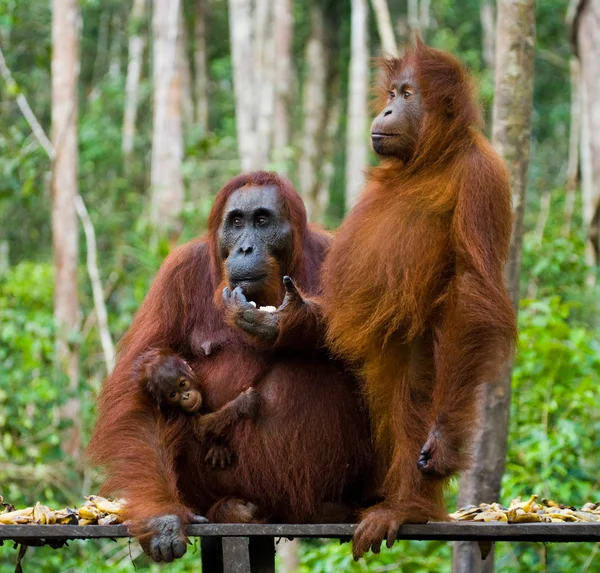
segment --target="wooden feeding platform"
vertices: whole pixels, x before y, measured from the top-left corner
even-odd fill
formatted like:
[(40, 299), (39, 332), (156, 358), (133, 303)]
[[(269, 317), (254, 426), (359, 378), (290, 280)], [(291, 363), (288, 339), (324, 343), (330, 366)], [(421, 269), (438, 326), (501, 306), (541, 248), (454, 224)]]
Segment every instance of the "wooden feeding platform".
[[(203, 524), (187, 526), (186, 532), (189, 537), (201, 537), (202, 570), (206, 573), (274, 573), (275, 543), (276, 538), (318, 538), (350, 540), (357, 525), (345, 524), (312, 524), (308, 525), (282, 524)], [(398, 540), (472, 541), (483, 542), (600, 542), (600, 523), (526, 523), (436, 522), (427, 524), (403, 525), (399, 532)], [(0, 525), (0, 540), (13, 540), (26, 545), (58, 545), (66, 540), (77, 539), (121, 538), (130, 537), (126, 527), (122, 525), (101, 526), (97, 525)]]

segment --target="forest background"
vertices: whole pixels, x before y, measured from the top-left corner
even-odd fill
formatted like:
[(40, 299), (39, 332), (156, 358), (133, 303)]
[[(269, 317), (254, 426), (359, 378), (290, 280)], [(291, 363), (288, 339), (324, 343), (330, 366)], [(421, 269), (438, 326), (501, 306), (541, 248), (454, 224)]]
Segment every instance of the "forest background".
[[(372, 57), (392, 52), (416, 31), (431, 45), (455, 53), (474, 74), (491, 136), (497, 36), (496, 6), (493, 0), (90, 0), (0, 0), (0, 495), (20, 508), (41, 501), (53, 507), (78, 504), (98, 487), (98, 473), (79, 462), (95, 417), (95, 397), (112, 363), (115, 344), (127, 328), (168, 250), (203, 232), (215, 192), (241, 169), (268, 168), (287, 175), (302, 193), (311, 219), (334, 229), (356, 200), (364, 167), (375, 161), (368, 139), (368, 87), (375, 75)], [(600, 90), (586, 89), (586, 78), (600, 76), (579, 64), (600, 59), (600, 0), (523, 2), (535, 11), (535, 35), (533, 85), (529, 165), (525, 199), (519, 312), (520, 342), (513, 370), (508, 443), (500, 501), (534, 493), (574, 505), (598, 499), (600, 455), (600, 304), (598, 281), (598, 240), (600, 225), (600, 129), (591, 129), (600, 115)], [(309, 540), (280, 553), (280, 571), (451, 571), (452, 547), (442, 542), (404, 542), (356, 564), (352, 562), (349, 545)], [(157, 570), (133, 542), (74, 542), (66, 549), (30, 548), (24, 564), (41, 572)], [(598, 544), (541, 545), (499, 544), (494, 558), (498, 572), (594, 571), (599, 567)], [(13, 571), (16, 553), (9, 543), (0, 548), (0, 573)], [(186, 571), (200, 560), (192, 550), (169, 571)], [(456, 483), (448, 503), (456, 508)]]

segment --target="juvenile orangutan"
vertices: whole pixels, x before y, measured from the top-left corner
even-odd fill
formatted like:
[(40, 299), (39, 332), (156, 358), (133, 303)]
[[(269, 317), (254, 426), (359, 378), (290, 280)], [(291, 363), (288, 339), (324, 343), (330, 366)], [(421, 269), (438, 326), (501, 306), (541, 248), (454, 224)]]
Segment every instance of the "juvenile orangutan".
[(168, 415), (174, 412), (182, 412), (193, 415), (192, 422), (192, 429), (199, 442), (210, 444), (204, 460), (214, 467), (224, 469), (233, 462), (234, 454), (229, 444), (232, 429), (242, 419), (252, 419), (257, 415), (260, 399), (258, 393), (252, 386), (214, 412), (205, 412), (202, 393), (199, 382), (190, 367), (184, 359), (167, 351), (152, 349), (141, 356), (143, 367), (141, 374), (141, 381), (153, 399)]

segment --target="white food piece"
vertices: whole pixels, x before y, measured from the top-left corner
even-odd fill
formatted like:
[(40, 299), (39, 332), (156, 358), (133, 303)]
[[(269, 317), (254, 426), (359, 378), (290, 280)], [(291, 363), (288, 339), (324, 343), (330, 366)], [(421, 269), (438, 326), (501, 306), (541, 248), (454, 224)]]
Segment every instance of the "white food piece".
[(271, 313), (276, 311), (277, 310), (276, 307), (272, 306), (262, 306), (264, 307), (259, 307), (258, 311), (259, 310), (265, 312), (269, 312)]
[(257, 306), (255, 302), (254, 301), (250, 301), (248, 302), (256, 308)]

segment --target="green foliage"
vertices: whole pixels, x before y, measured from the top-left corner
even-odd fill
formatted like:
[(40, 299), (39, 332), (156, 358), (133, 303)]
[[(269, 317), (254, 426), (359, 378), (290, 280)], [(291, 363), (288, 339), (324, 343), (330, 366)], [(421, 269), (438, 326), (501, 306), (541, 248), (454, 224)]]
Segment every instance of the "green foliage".
[(421, 573), (428, 571), (439, 573), (450, 572), (451, 550), (447, 543), (431, 541), (420, 541), (416, 542), (402, 541), (398, 542), (389, 550), (384, 547), (379, 555), (371, 554), (357, 562), (353, 561), (350, 543), (340, 544), (336, 542), (325, 543), (318, 541), (303, 543), (300, 559), (300, 573), (359, 573), (371, 571), (400, 571), (404, 573)]
[[(567, 0), (537, 2), (536, 62), (532, 146), (521, 284), (520, 342), (514, 370), (511, 422), (503, 501), (533, 492), (575, 504), (598, 497), (597, 469), (600, 465), (600, 395), (599, 291), (588, 285), (596, 272), (584, 263), (585, 235), (578, 203), (569, 234), (563, 234), (565, 168), (569, 127), (569, 44), (564, 24)], [(81, 502), (81, 493), (98, 489), (97, 475), (63, 458), (59, 443), (65, 429), (59, 412), (70, 397), (65, 378), (55, 369), (50, 207), (50, 161), (36, 141), (14, 100), (16, 93), (0, 81), (0, 243), (8, 242), (11, 266), (0, 278), (0, 495), (22, 507), (39, 500), (55, 507)], [(131, 3), (114, 0), (86, 0), (80, 3), (83, 22), (79, 103), (79, 184), (97, 234), (99, 265), (105, 288), (111, 333), (117, 341), (127, 329), (160, 264), (172, 246), (166, 239), (155, 240), (147, 217), (152, 125), (151, 68), (148, 56), (143, 64), (135, 149), (126, 165), (120, 148), (128, 33), (135, 29), (149, 38), (151, 19), (127, 24)], [(210, 0), (207, 29), (209, 76), (209, 129), (187, 121), (183, 170), (186, 192), (181, 242), (203, 233), (215, 191), (238, 170), (227, 0)], [(0, 0), (0, 42), (14, 79), (47, 133), (50, 125), (50, 66), (51, 4), (46, 0)], [(271, 168), (287, 171), (295, 181), (303, 123), (302, 100), (306, 41), (310, 33), (310, 8), (317, 5), (324, 10), (331, 63), (327, 97), (341, 99), (342, 110), (346, 109), (350, 35), (350, 2), (305, 0), (294, 2), (293, 78), (291, 112), (293, 138), (285, 160)], [(301, 572), (367, 571), (450, 572), (452, 551), (447, 543), (403, 542), (357, 563), (352, 561), (349, 544), (305, 541), (301, 550)], [(428, 42), (457, 54), (474, 73), (489, 127), (494, 91), (493, 73), (483, 63), (479, 0), (431, 2), (431, 28), (422, 32)], [(125, 541), (75, 542), (65, 549), (29, 548), (24, 568), (41, 571), (133, 571), (129, 550), (138, 570), (160, 571)], [(82, 239), (79, 273), (83, 326), (75, 336), (80, 350), (81, 377), (77, 398), (81, 399), (84, 442), (94, 422), (94, 402), (105, 372), (97, 331), (92, 318), (93, 308)], [(509, 573), (597, 570), (593, 545), (543, 546), (499, 544), (497, 554), (498, 570)], [(345, 113), (342, 113), (333, 160), (334, 167), (327, 223), (334, 228), (344, 216)], [(406, 28), (406, 1), (387, 0), (398, 31)], [(16, 552), (8, 544), (0, 549), (0, 573), (13, 571)], [(168, 568), (173, 572), (191, 570), (200, 559), (197, 550)], [(550, 213), (540, 215), (540, 197), (551, 189)], [(193, 36), (193, 3), (186, 0), (187, 30)], [(378, 53), (379, 43), (371, 12), (371, 53)]]

